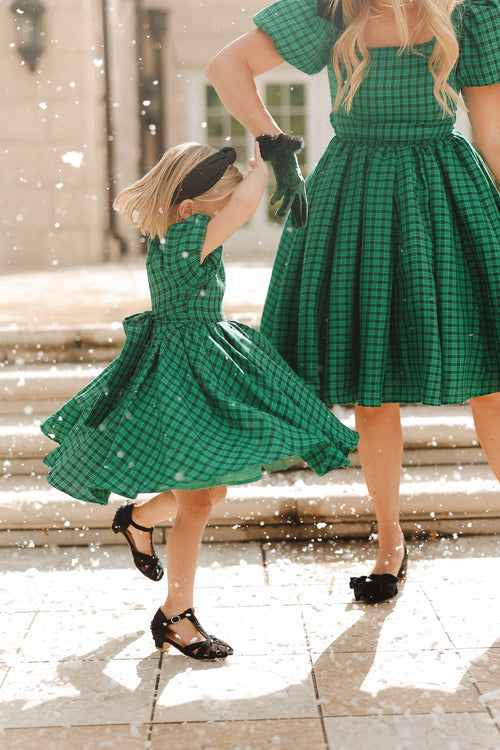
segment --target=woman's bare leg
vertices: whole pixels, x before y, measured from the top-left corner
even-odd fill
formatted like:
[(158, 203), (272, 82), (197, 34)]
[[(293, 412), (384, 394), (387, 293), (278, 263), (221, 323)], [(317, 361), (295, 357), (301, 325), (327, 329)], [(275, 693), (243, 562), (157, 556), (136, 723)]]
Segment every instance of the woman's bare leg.
[(470, 402), (473, 416), (479, 441), (485, 453), (491, 468), (498, 480), (500, 481), (500, 393), (495, 393), (471, 399)]
[(379, 550), (374, 568), (371, 572), (378, 574), (389, 573), (396, 576), (402, 562), (404, 554), (402, 542), (402, 534), (399, 523), (399, 490), (403, 445), (399, 408), (399, 404), (384, 404), (379, 407), (366, 407), (355, 405), (356, 428), (360, 435), (358, 450), (365, 479), (377, 518)]

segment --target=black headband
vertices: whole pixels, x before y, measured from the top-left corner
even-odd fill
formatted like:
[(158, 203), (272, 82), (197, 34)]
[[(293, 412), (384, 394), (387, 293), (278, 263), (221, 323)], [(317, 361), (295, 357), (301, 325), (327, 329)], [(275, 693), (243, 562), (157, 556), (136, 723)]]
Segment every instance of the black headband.
[(186, 199), (192, 199), (204, 193), (216, 184), (221, 178), (230, 164), (234, 163), (236, 156), (235, 150), (231, 147), (224, 147), (216, 153), (211, 155), (203, 160), (190, 171), (176, 188), (172, 197), (171, 205), (175, 205), (180, 203)]

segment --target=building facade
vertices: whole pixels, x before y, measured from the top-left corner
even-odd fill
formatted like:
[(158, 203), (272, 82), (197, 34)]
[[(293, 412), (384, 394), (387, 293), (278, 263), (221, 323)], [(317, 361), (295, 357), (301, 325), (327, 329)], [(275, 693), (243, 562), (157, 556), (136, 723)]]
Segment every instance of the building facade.
[[(41, 52), (32, 69), (21, 57), (20, 27), (25, 22), (28, 3), (0, 0), (0, 68), (4, 105), (0, 128), (0, 266), (4, 272), (17, 269), (93, 263), (138, 257), (145, 248), (138, 232), (110, 207), (117, 193), (144, 173), (167, 147), (179, 142), (192, 140), (220, 147), (230, 142), (237, 149), (239, 165), (244, 169), (253, 149), (250, 135), (225, 111), (203, 73), (207, 61), (225, 44), (252, 28), (252, 14), (267, 4), (265, 0), (247, 0), (244, 9), (230, 0), (47, 0), (32, 4), (41, 7)], [(285, 64), (258, 79), (260, 91), (283, 130), (305, 136), (307, 146), (301, 158), (305, 174), (312, 168), (330, 138), (328, 83), (324, 74), (308, 77)], [(258, 259), (274, 253), (281, 229), (273, 213), (263, 201), (256, 215), (229, 243), (238, 258)], [(469, 131), (466, 117), (462, 115), (459, 126), (467, 135)]]

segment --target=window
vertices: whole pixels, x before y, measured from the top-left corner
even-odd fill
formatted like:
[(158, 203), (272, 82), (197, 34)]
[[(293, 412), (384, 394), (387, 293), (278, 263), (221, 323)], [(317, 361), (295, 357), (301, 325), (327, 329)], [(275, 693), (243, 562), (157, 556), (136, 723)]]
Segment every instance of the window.
[(248, 151), (248, 140), (245, 128), (233, 117), (229, 114), (222, 104), (216, 92), (212, 86), (207, 86), (205, 94), (206, 114), (206, 140), (207, 144), (217, 149), (221, 148), (224, 142), (234, 147), (237, 153), (237, 161), (241, 164), (247, 164), (249, 156)]
[[(265, 86), (265, 103), (281, 130), (286, 133), (306, 138), (307, 134), (306, 103), (306, 90), (304, 84), (290, 83), (270, 83)], [(303, 171), (307, 164), (307, 149), (305, 148), (296, 156)]]
[[(207, 85), (205, 92), (206, 141), (209, 146), (220, 149), (224, 142), (234, 147), (237, 152), (237, 163), (245, 169), (250, 155), (251, 142), (245, 129), (235, 118), (230, 115), (222, 104), (213, 86)], [(281, 130), (289, 134), (307, 138), (306, 88), (303, 83), (266, 83), (263, 93), (265, 103)], [(275, 217), (276, 206), (271, 207), (267, 200), (267, 220), (269, 224), (273, 225), (284, 222)], [(307, 147), (297, 155), (302, 172), (306, 177), (307, 171)], [(274, 182), (271, 175), (268, 191), (268, 199), (274, 191)]]

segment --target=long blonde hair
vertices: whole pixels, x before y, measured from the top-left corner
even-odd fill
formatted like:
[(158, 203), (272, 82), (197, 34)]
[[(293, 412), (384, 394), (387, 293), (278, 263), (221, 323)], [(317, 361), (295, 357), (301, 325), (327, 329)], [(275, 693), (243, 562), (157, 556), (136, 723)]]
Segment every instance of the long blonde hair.
[[(424, 27), (429, 27), (434, 35), (435, 43), (429, 62), (429, 67), (434, 80), (433, 93), (444, 113), (452, 115), (459, 98), (457, 92), (448, 84), (447, 79), (458, 59), (459, 49), (451, 18), (452, 9), (464, 0), (414, 0), (418, 7), (418, 21), (414, 29), (410, 32), (404, 10), (398, 0), (392, 0), (395, 17), (401, 43), (399, 50), (400, 54), (406, 49), (418, 54), (414, 47), (415, 42)], [(348, 113), (352, 106), (354, 96), (370, 66), (370, 54), (365, 39), (364, 34), (368, 18), (381, 7), (376, 0), (331, 0), (330, 9), (331, 17), (341, 2), (346, 28), (335, 44), (333, 55), (333, 65), (338, 85), (337, 95), (332, 110), (337, 111), (342, 105)], [(341, 70), (341, 63), (345, 67), (347, 75), (344, 82)]]
[[(217, 152), (214, 148), (196, 143), (190, 142), (178, 145), (165, 152), (157, 164), (140, 179), (119, 193), (114, 202), (113, 207), (122, 213), (134, 226), (139, 226), (143, 234), (163, 238), (171, 225), (180, 221), (178, 205), (171, 205), (172, 198), (177, 187), (190, 171), (204, 159)], [(231, 163), (217, 184), (201, 195), (196, 197), (196, 201), (207, 202), (219, 200), (231, 194), (244, 176), (235, 165)]]

